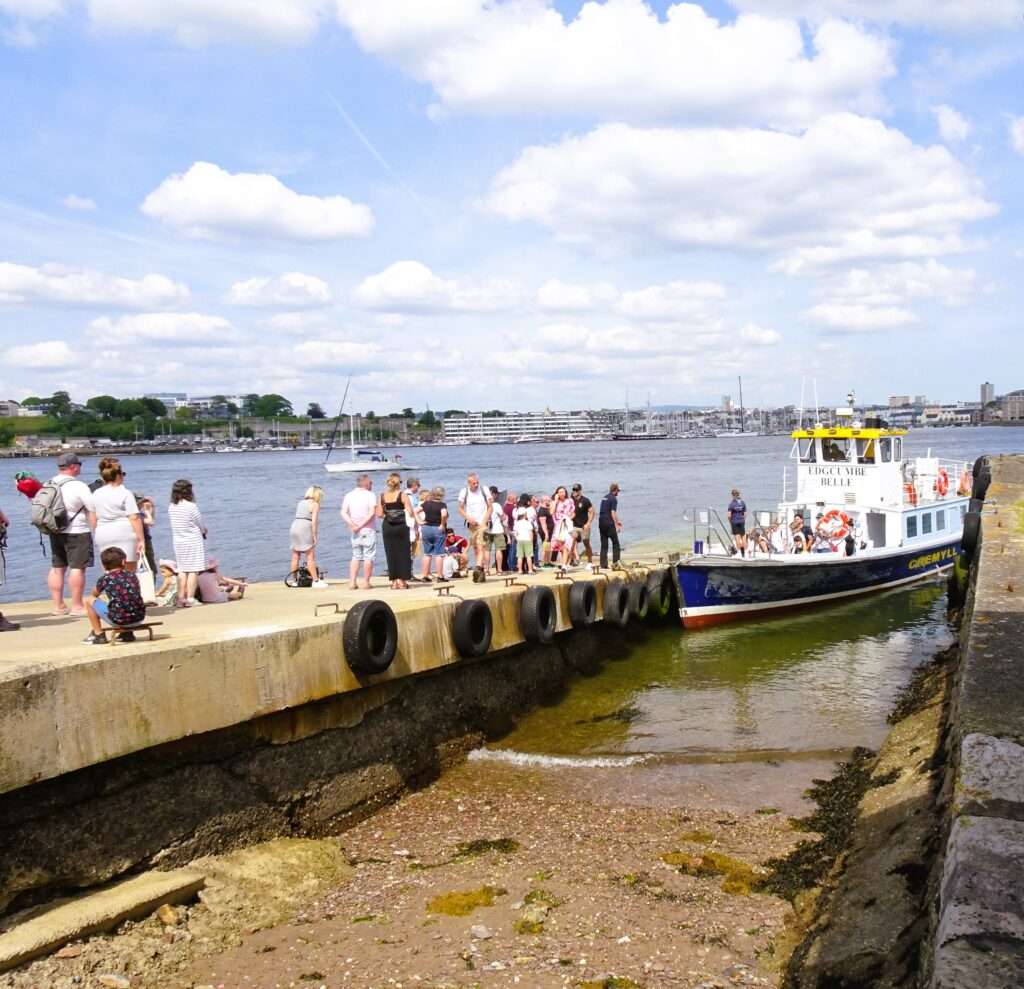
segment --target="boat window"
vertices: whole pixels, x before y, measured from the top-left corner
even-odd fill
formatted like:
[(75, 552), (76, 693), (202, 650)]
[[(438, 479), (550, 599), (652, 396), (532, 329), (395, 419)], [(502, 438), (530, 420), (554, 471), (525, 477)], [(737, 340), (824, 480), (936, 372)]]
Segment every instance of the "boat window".
[(924, 513), (921, 517), (921, 531), (923, 535), (931, 533), (932, 529), (932, 520), (931, 513)]
[(898, 438), (893, 439), (894, 451), (894, 460), (898, 461), (902, 459), (902, 439)]
[(917, 536), (917, 516), (909, 516), (906, 520), (906, 532), (907, 538), (913, 538)]
[(798, 439), (798, 454), (800, 463), (816, 463), (816, 457), (815, 440), (811, 439)]
[(880, 462), (887, 463), (892, 461), (892, 440), (889, 438), (882, 438), (879, 442)]
[(858, 464), (874, 464), (876, 461), (876, 444), (874, 439), (856, 439), (857, 460)]
[(935, 513), (935, 527), (936, 531), (945, 530), (945, 514), (944, 510), (937, 510)]
[(846, 439), (829, 439), (827, 438), (822, 440), (822, 458), (824, 462), (845, 462), (849, 460), (850, 448), (850, 441)]

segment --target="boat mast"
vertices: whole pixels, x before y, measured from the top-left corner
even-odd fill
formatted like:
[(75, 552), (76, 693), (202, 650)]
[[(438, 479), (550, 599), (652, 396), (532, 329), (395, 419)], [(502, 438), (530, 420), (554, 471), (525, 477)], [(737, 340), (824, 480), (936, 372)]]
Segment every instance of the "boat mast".
[(343, 396), (338, 415), (337, 415), (329, 442), (327, 451), (324, 463), (328, 461), (333, 450), (343, 412), (344, 405), (347, 397), (351, 380), (349, 376)]
[(740, 417), (739, 432), (742, 433), (745, 431), (745, 414), (743, 401), (742, 384), (742, 377), (738, 376), (740, 408)]

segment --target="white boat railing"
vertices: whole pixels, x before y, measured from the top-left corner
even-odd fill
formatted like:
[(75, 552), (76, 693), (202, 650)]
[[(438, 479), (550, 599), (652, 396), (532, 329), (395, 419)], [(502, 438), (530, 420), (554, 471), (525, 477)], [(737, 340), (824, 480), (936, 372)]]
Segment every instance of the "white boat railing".
[(972, 482), (972, 466), (970, 462), (946, 460), (927, 457), (920, 457), (915, 460), (909, 460), (904, 463), (903, 507), (915, 507), (922, 504), (940, 504), (953, 498), (969, 496)]
[[(708, 506), (704, 508), (695, 507), (683, 510), (683, 524), (689, 527), (690, 545), (694, 555), (715, 554), (719, 553), (728, 554), (730, 549), (734, 544), (731, 527), (716, 508)], [(747, 530), (748, 544), (752, 544), (757, 529), (766, 529), (770, 526), (782, 521), (782, 516), (777, 509), (747, 509)]]

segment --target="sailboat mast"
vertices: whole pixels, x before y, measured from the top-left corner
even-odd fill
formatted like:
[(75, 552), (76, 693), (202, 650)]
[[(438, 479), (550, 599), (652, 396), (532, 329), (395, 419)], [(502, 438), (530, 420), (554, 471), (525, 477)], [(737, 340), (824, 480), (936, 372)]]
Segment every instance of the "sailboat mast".
[(333, 450), (338, 431), (343, 414), (344, 405), (347, 399), (351, 378), (347, 381), (342, 401), (337, 415), (329, 442), (324, 463), (328, 461)]
[(738, 376), (740, 407), (740, 426), (739, 430), (742, 434), (745, 430), (745, 414), (742, 389), (742, 377)]

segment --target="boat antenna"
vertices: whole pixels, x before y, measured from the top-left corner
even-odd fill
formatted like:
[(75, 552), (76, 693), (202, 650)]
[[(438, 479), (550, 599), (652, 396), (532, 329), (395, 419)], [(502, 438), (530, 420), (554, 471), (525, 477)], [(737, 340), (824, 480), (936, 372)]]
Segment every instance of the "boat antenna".
[(815, 411), (815, 425), (820, 424), (820, 413), (816, 378), (812, 379), (813, 384)]
[(801, 384), (800, 401), (798, 417), (798, 429), (802, 429), (802, 421), (804, 410), (804, 402), (806, 379), (806, 374), (801, 379)]
[(351, 381), (351, 375), (347, 381), (345, 389), (337, 417), (336, 417), (325, 458), (325, 463), (327, 462), (334, 448), (335, 441), (339, 428)]

